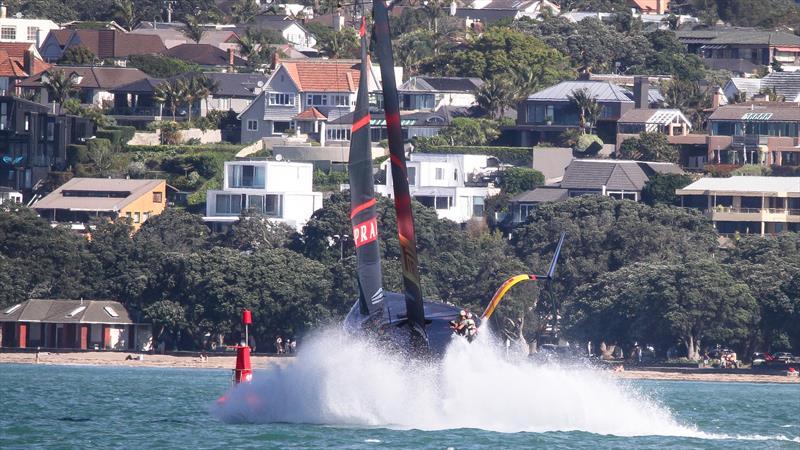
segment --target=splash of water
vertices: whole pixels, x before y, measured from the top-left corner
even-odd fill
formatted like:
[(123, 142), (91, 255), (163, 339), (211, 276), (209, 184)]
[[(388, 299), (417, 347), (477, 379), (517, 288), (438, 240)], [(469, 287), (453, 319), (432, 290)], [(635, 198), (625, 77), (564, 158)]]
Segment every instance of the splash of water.
[(218, 419), (229, 422), (270, 423), (277, 422), (431, 430), (473, 428), (503, 432), (581, 431), (622, 436), (661, 435), (714, 438), (691, 427), (678, 423), (667, 408), (601, 371), (585, 368), (578, 369), (531, 363), (521, 358), (511, 358), (483, 338), (469, 345), (464, 339), (454, 339), (444, 358), (436, 363), (412, 362), (389, 355), (369, 343), (329, 330), (305, 342), (301, 354), (290, 363), (256, 372), (253, 383), (239, 385), (228, 393), (225, 402), (214, 405), (212, 412)]

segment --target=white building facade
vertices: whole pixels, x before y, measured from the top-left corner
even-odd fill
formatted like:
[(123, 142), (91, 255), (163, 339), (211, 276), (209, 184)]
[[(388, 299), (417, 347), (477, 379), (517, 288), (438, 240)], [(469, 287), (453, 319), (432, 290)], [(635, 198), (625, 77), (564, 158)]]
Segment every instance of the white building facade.
[[(458, 223), (463, 223), (473, 218), (480, 218), (484, 216), (484, 206), (486, 198), (499, 192), (499, 189), (483, 181), (482, 176), (489, 165), (490, 157), (485, 155), (437, 154), (412, 153), (407, 163), (409, 189), (411, 196), (421, 203), (435, 209), (440, 219), (448, 219)], [(375, 186), (376, 192), (389, 197), (393, 197), (393, 187), (391, 170), (388, 159), (382, 166), (386, 173), (387, 184)]]
[(238, 160), (225, 162), (223, 188), (219, 190), (208, 190), (207, 195), (205, 221), (220, 229), (238, 220), (242, 212), (248, 209), (254, 210), (264, 215), (272, 221), (283, 223), (300, 231), (314, 212), (322, 207), (322, 193), (313, 191), (313, 165), (309, 163), (300, 163), (260, 160)]
[(0, 42), (7, 42), (34, 43), (38, 48), (51, 30), (57, 30), (61, 28), (60, 26), (51, 20), (45, 19), (34, 19), (11, 17), (7, 17), (5, 6), (0, 6)]

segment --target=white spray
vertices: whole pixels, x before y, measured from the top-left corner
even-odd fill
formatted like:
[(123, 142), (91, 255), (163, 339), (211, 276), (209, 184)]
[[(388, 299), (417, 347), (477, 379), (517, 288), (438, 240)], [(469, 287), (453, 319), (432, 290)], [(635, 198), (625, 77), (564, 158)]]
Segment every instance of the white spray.
[(229, 391), (225, 402), (216, 404), (212, 413), (221, 420), (228, 422), (270, 423), (279, 422), (428, 430), (472, 428), (504, 432), (582, 431), (623, 436), (644, 435), (698, 436), (697, 431), (676, 422), (669, 410), (600, 371), (534, 364), (523, 360), (508, 360), (503, 349), (495, 348), (484, 339), (468, 345), (463, 339), (454, 339), (444, 358), (436, 363), (411, 362), (391, 356), (367, 343), (334, 331), (326, 331), (306, 341), (299, 356), (284, 366), (277, 365), (256, 372), (252, 383), (242, 384)]

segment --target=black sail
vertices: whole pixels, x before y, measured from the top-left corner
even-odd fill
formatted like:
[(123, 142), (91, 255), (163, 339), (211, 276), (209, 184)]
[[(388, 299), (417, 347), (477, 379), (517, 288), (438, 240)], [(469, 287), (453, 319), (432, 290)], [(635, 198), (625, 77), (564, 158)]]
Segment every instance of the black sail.
[(416, 243), (403, 142), (403, 137), (400, 119), (399, 104), (396, 85), (387, 6), (382, 0), (373, 0), (374, 29), (377, 53), (379, 59), (382, 82), (385, 115), (387, 127), (395, 205), (399, 238), (402, 252), (402, 269), (407, 318), (411, 334), (412, 350), (421, 351), (428, 348), (424, 309), (417, 258)]
[(382, 277), (380, 262), (380, 249), (378, 237), (376, 201), (375, 199), (370, 138), (370, 123), (368, 88), (368, 64), (365, 25), (362, 19), (361, 34), (361, 63), (356, 106), (353, 118), (349, 159), (349, 174), (351, 198), (351, 219), (353, 238), (356, 248), (359, 291), (359, 307), (362, 314), (371, 314), (380, 311), (383, 298)]

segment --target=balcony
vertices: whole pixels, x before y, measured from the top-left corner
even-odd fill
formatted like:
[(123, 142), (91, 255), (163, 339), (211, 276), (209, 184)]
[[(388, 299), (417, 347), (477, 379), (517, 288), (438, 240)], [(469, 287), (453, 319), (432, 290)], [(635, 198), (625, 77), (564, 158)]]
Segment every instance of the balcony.
[(718, 206), (712, 209), (708, 209), (704, 211), (706, 216), (715, 221), (736, 221), (759, 222), (800, 222), (800, 209), (774, 208), (739, 208)]

